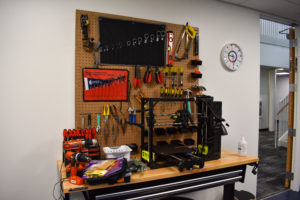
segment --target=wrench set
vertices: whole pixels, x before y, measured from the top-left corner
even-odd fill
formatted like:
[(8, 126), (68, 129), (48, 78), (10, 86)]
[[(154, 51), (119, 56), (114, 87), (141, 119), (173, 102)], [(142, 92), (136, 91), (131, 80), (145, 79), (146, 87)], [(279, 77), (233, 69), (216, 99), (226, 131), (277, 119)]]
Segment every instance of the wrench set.
[(126, 101), (128, 97), (127, 91), (128, 71), (126, 70), (99, 69), (85, 68), (83, 71), (84, 93), (83, 91), (85, 101), (111, 101), (115, 100), (122, 101)]
[(126, 42), (122, 41), (117, 42), (113, 44), (109, 45), (108, 44), (100, 46), (100, 53), (110, 53), (111, 51), (123, 49), (121, 48), (126, 47), (132, 47), (130, 48), (137, 47), (146, 47), (146, 45), (150, 45), (161, 42), (164, 42), (165, 38), (165, 30), (157, 30), (156, 33), (144, 33), (144, 35), (142, 36), (132, 37), (134, 38), (126, 40)]
[(99, 19), (99, 31), (100, 53), (100, 64), (119, 65), (131, 65), (129, 66), (141, 65), (148, 66), (146, 65), (159, 66), (164, 66), (165, 56), (166, 24), (147, 23), (139, 21), (129, 20), (125, 20), (101, 17)]

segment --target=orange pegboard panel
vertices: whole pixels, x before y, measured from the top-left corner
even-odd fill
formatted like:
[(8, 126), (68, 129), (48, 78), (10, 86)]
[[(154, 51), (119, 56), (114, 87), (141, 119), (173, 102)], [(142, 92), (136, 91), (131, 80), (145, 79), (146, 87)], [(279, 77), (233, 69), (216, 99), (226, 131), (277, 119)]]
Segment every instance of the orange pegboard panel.
[[(129, 101), (97, 102), (85, 102), (83, 98), (83, 68), (91, 68), (94, 64), (94, 56), (91, 51), (87, 51), (83, 48), (81, 27), (80, 22), (80, 18), (82, 14), (87, 14), (89, 19), (88, 35), (94, 39), (94, 43), (98, 41), (98, 17), (105, 17), (145, 22), (150, 23), (166, 24), (166, 31), (173, 31), (174, 35), (174, 51), (175, 51), (185, 26), (181, 25), (135, 18), (108, 14), (79, 10), (78, 10), (76, 11), (75, 42), (75, 128), (81, 128), (81, 116), (85, 117), (85, 129), (87, 126), (87, 117), (89, 113), (92, 118), (92, 127), (97, 127), (97, 114), (101, 114), (101, 132), (97, 136), (97, 138), (101, 147), (108, 146), (112, 146), (124, 144), (135, 143), (140, 147), (141, 141), (141, 131), (140, 127), (127, 125), (126, 131), (123, 135), (122, 130), (120, 125), (115, 143), (113, 140), (112, 127), (117, 125), (115, 120), (110, 114), (109, 119), (109, 126), (110, 131), (107, 144), (105, 143), (103, 131), (104, 123), (103, 108), (105, 104), (114, 105), (117, 107), (119, 118), (128, 120), (128, 107), (134, 107), (140, 109), (140, 103), (135, 99), (134, 94), (137, 94), (139, 90), (143, 91), (147, 97), (160, 97), (160, 89), (164, 84), (156, 84), (154, 78), (155, 68), (152, 69), (152, 81), (149, 85), (142, 82), (142, 87), (138, 89), (133, 88), (132, 84), (134, 79), (135, 71), (133, 66), (98, 66), (98, 68), (113, 69), (119, 69), (128, 70), (129, 74), (129, 88), (131, 86), (128, 97)], [(195, 45), (193, 44), (189, 54), (189, 58), (181, 61), (174, 60), (174, 65), (179, 73), (179, 68), (182, 67), (184, 72), (183, 77), (183, 87), (177, 87), (179, 88), (186, 89), (197, 84), (197, 80), (191, 78), (190, 73), (197, 69), (191, 65), (191, 59), (197, 59), (198, 57), (193, 55)], [(154, 113), (173, 113), (182, 107), (182, 103), (159, 103), (155, 108)], [(178, 133), (173, 135), (154, 136), (153, 140), (154, 144), (158, 141), (164, 140), (169, 142), (174, 139), (179, 139), (183, 141), (184, 138), (192, 138), (196, 140), (196, 133), (188, 133), (182, 134)], [(143, 78), (146, 68), (145, 66), (141, 66), (141, 78)], [(184, 43), (180, 47), (179, 55), (184, 54)], [(140, 113), (137, 113), (137, 123), (140, 123)], [(171, 84), (170, 78), (166, 77), (168, 86)], [(162, 121), (167, 121), (169, 120), (166, 116)], [(160, 68), (160, 69), (164, 76), (164, 69)], [(195, 110), (195, 107), (192, 103), (192, 109)], [(177, 80), (179, 81), (179, 76), (177, 76)], [(198, 31), (198, 27), (194, 29)]]

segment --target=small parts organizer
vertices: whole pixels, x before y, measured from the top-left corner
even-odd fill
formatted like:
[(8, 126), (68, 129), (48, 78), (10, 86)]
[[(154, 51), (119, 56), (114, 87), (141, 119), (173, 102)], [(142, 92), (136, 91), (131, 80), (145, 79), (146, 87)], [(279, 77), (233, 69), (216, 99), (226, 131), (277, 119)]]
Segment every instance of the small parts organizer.
[(128, 77), (129, 73), (128, 70), (109, 69), (83, 68), (83, 74), (84, 88), (83, 86), (84, 94), (84, 101), (126, 101), (128, 97), (127, 89), (128, 85)]

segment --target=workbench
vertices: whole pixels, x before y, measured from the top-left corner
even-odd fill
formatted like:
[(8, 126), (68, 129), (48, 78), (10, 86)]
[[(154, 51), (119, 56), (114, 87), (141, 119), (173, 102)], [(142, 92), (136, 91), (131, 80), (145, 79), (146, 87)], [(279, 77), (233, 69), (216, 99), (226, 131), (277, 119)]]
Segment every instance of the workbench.
[(84, 197), (92, 200), (109, 199), (109, 200), (118, 199), (147, 199), (170, 196), (220, 186), (224, 185), (224, 191), (223, 200), (234, 200), (234, 186), (236, 182), (244, 182), (247, 165), (253, 165), (259, 161), (258, 157), (248, 155), (246, 156), (239, 156), (237, 152), (222, 148), (222, 150), (220, 159), (205, 162), (204, 168), (200, 169), (196, 168), (192, 170), (186, 170), (180, 173), (177, 167), (170, 167), (148, 170), (132, 174), (130, 183), (118, 183), (111, 185), (107, 184), (93, 185), (74, 185), (68, 182), (66, 178), (66, 171), (64, 166), (61, 167), (62, 163), (62, 160), (57, 161), (58, 169), (60, 172), (60, 177), (63, 181), (62, 186), (63, 191), (66, 200), (70, 199), (70, 193), (77, 192), (84, 192)]

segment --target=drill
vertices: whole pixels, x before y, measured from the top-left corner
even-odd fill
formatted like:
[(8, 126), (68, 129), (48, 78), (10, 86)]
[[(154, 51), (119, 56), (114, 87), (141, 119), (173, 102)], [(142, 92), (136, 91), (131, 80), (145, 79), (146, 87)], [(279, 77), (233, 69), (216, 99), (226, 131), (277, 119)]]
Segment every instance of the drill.
[(73, 184), (80, 185), (84, 184), (83, 183), (83, 179), (78, 176), (77, 177), (77, 173), (83, 170), (85, 166), (85, 163), (91, 162), (91, 158), (87, 156), (83, 153), (80, 151), (82, 150), (84, 146), (92, 146), (97, 144), (98, 143), (96, 139), (89, 140), (81, 139), (77, 139), (75, 140), (64, 141), (63, 146), (64, 150), (66, 151), (65, 156), (66, 159), (71, 162), (66, 166), (66, 173), (70, 173), (69, 182)]
[(77, 177), (77, 172), (81, 171), (85, 168), (84, 163), (90, 162), (91, 160), (91, 158), (82, 153), (78, 152), (67, 151), (67, 152), (65, 155), (66, 159), (70, 161), (71, 163), (66, 166), (66, 171), (69, 172), (70, 172), (69, 182), (73, 184), (80, 185), (82, 185), (84, 182), (82, 178), (78, 176)]

